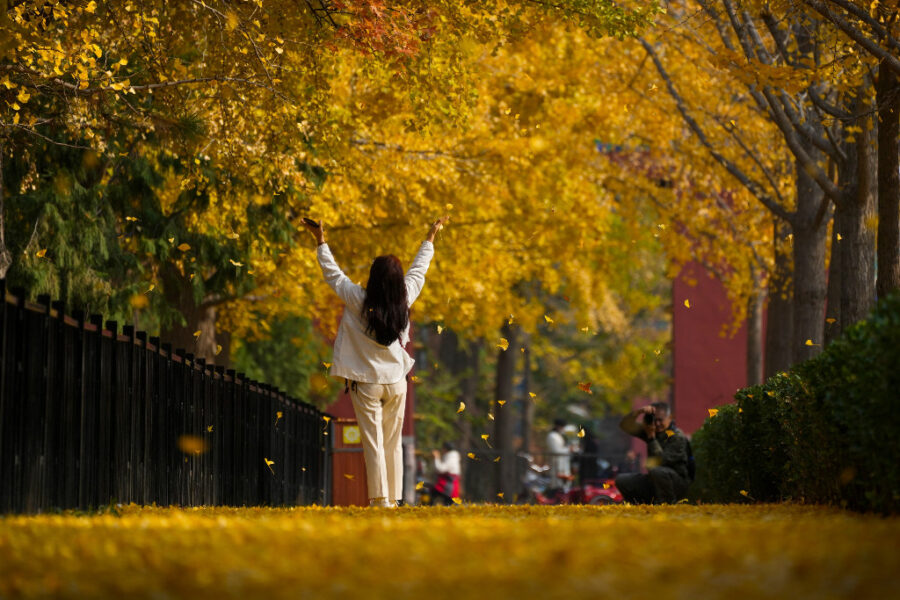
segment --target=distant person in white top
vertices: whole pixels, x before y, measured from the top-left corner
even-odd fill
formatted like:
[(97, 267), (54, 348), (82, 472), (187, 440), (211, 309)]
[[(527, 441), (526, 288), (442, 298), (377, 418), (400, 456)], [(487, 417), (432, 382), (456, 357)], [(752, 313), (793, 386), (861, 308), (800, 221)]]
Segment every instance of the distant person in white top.
[(317, 255), (325, 280), (346, 305), (334, 345), (334, 356), (330, 374), (347, 379), (350, 389), (350, 395), (360, 428), (366, 468), (369, 502), (371, 506), (396, 507), (402, 493), (403, 470), (401, 436), (407, 389), (406, 377), (414, 362), (403, 348), (409, 341), (409, 309), (423, 288), (427, 271), (434, 253), (433, 244), (435, 235), (449, 219), (445, 216), (435, 221), (406, 274), (398, 258), (392, 255), (378, 256), (372, 263), (366, 289), (353, 283), (337, 265), (327, 244), (323, 224), (304, 219), (305, 225), (318, 241)]
[(461, 460), (460, 454), (451, 443), (445, 442), (442, 446), (442, 451), (433, 450), (434, 465), (437, 477), (433, 488), (434, 494), (431, 504), (440, 504), (447, 505), (451, 504), (454, 498), (459, 498), (460, 494)]
[(551, 480), (550, 485), (553, 488), (565, 488), (571, 479), (570, 458), (570, 449), (562, 432), (566, 424), (564, 420), (556, 418), (553, 427), (547, 436), (546, 441)]

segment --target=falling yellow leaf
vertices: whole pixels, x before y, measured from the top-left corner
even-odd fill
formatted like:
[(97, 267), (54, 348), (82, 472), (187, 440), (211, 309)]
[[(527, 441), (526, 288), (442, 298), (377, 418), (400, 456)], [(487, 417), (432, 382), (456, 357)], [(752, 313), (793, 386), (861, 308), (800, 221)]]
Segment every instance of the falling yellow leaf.
[(592, 394), (591, 386), (591, 382), (582, 382), (578, 383), (578, 388), (582, 391), (589, 394)]
[(207, 431), (211, 433), (212, 432), (213, 432), (214, 427), (213, 425), (209, 425), (207, 428)]
[(476, 456), (473, 452), (469, 452), (468, 454), (467, 452), (467, 457), (470, 459), (476, 460)]
[(40, 249), (42, 250), (38, 250), (35, 254), (38, 258), (43, 258), (46, 254), (47, 250), (45, 249)]
[(264, 461), (266, 465), (272, 473), (274, 476), (274, 470), (272, 467), (275, 463), (267, 458), (264, 457)]
[(667, 429), (665, 432), (668, 438), (674, 435), (674, 431)]
[(501, 406), (506, 405), (504, 404), (508, 401), (504, 400), (498, 400), (497, 403)]
[(243, 265), (243, 263), (229, 259), (229, 262), (234, 266), (238, 267), (242, 267)]
[(413, 383), (418, 383), (420, 380), (421, 379), (417, 376), (414, 375), (410, 377), (410, 378)]
[(283, 412), (281, 411), (277, 411), (276, 414), (276, 422), (282, 418), (283, 416)]
[(452, 500), (454, 504), (460, 505), (462, 502), (462, 500), (458, 497), (453, 497)]
[(355, 476), (353, 474), (349, 474), (345, 473), (342, 475), (347, 479), (349, 480), (353, 480)]
[(537, 394), (532, 392), (529, 392), (529, 395), (532, 399), (537, 397)]
[(814, 343), (811, 339), (807, 339), (805, 343), (806, 346), (818, 346), (819, 344)]
[(581, 331), (586, 333), (589, 332), (589, 327), (585, 327), (581, 328)]
[(837, 241), (841, 241), (842, 239), (842, 237), (840, 233), (838, 233), (836, 237), (837, 237)]
[(505, 498), (504, 497), (504, 493), (502, 492), (498, 493), (497, 492), (497, 497), (501, 499)]
[(459, 404), (457, 411), (457, 414), (461, 413), (465, 410), (466, 406), (464, 402), (461, 401)]
[(234, 232), (231, 232), (226, 236), (230, 239), (236, 240), (239, 239), (240, 235)]
[(501, 458), (502, 457), (498, 456), (494, 459), (493, 458), (493, 462), (500, 462)]
[(487, 415), (489, 420), (494, 421), (495, 419), (493, 413), (488, 413), (488, 415)]
[(186, 434), (179, 437), (177, 441), (178, 448), (185, 454), (191, 454), (198, 455), (204, 453), (207, 449), (207, 441), (200, 437)]
[(169, 238), (168, 237), (168, 241), (171, 245), (171, 243), (174, 243), (175, 238), (173, 237)]
[(504, 351), (508, 349), (509, 345), (508, 340), (504, 338), (500, 338), (500, 342), (496, 345)]
[(200, 330), (198, 330), (193, 333), (193, 335), (196, 339), (197, 338), (201, 335), (202, 331)]
[(126, 216), (125, 219), (130, 222), (135, 222), (139, 220), (137, 217), (130, 216)]
[(326, 370), (330, 368), (331, 365), (332, 367), (332, 363), (324, 362), (322, 363)]
[(836, 319), (834, 318), (827, 318), (825, 323), (832, 324), (836, 322)]
[(508, 325), (512, 325), (514, 321), (514, 317), (515, 318), (513, 314), (510, 314), (508, 318)]
[(684, 306), (687, 308), (691, 308), (689, 299), (685, 299), (684, 302)]
[(749, 498), (750, 497), (749, 493), (745, 490), (740, 490), (739, 494), (743, 496)]
[(582, 438), (586, 437), (585, 436), (585, 431), (582, 426), (582, 428), (580, 428), (577, 434), (577, 437)]
[(189, 250), (190, 250), (191, 246), (189, 244), (185, 243), (181, 243), (177, 248), (182, 251), (185, 252)]
[(545, 321), (549, 324), (550, 324), (554, 323), (553, 319), (549, 317), (549, 316), (545, 314), (544, 317)]
[(219, 344), (216, 345), (215, 355), (217, 356), (221, 353), (222, 349), (222, 346)]
[(708, 409), (708, 412), (710, 417), (714, 417), (717, 415), (718, 411), (718, 409)]
[(439, 336), (445, 328), (440, 325), (437, 325), (437, 332)]
[(155, 284), (151, 283), (148, 288), (147, 292), (150, 292), (154, 290), (155, 288)]
[(661, 350), (659, 349), (655, 349), (654, 352), (655, 355), (658, 356), (661, 354)]
[(447, 203), (445, 206), (445, 210), (450, 211), (453, 209), (453, 204), (451, 203)]
[(424, 481), (420, 481), (416, 484), (415, 489), (418, 490), (422, 490), (424, 487)]
[(486, 442), (487, 442), (489, 438), (489, 434), (482, 434), (480, 437)]

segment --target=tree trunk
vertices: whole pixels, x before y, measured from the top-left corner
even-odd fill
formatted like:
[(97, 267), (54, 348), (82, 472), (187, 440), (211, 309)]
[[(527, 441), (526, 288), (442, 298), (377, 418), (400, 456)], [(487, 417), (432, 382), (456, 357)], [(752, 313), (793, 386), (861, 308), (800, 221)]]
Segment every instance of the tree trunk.
[(765, 302), (765, 289), (760, 285), (759, 276), (755, 271), (754, 276), (756, 291), (749, 299), (748, 304), (747, 327), (747, 356), (746, 360), (747, 376), (747, 386), (762, 383), (763, 369), (763, 349), (762, 344), (763, 322), (763, 309)]
[[(839, 243), (841, 260), (841, 298), (840, 321), (842, 331), (868, 315), (875, 302), (875, 234), (871, 227), (876, 205), (876, 157), (873, 148), (875, 143), (871, 120), (865, 116), (858, 123), (862, 130), (856, 134), (856, 151), (847, 155), (856, 157), (853, 175), (856, 184), (849, 189), (844, 202), (846, 206), (842, 228), (842, 239)], [(864, 113), (871, 109), (869, 103), (863, 103), (860, 107)]]
[(530, 348), (525, 346), (523, 358), (523, 374), (522, 409), (522, 451), (528, 453), (532, 453), (532, 439), (531, 435), (533, 430), (535, 409), (534, 403), (529, 393), (531, 391), (530, 384), (531, 380), (530, 371)]
[(878, 216), (877, 262), (878, 268), (877, 291), (878, 297), (883, 297), (893, 290), (900, 289), (900, 173), (900, 156), (900, 80), (887, 65), (880, 64), (876, 87), (876, 101), (879, 120), (878, 125)]
[(769, 278), (768, 304), (766, 331), (765, 365), (764, 376), (768, 378), (789, 368), (792, 364), (793, 334), (793, 314), (792, 249), (789, 241), (790, 225), (777, 217), (774, 220), (774, 269)]
[(795, 362), (807, 360), (820, 353), (824, 339), (824, 319), (826, 292), (826, 274), (825, 267), (827, 226), (824, 193), (802, 166), (797, 165), (796, 173), (797, 187), (797, 207), (795, 223), (793, 229), (794, 299), (793, 319), (794, 323), (793, 358)]
[[(513, 445), (513, 421), (515, 413), (512, 404), (514, 392), (514, 379), (516, 356), (516, 340), (517, 328), (506, 324), (502, 327), (502, 337), (507, 339), (509, 346), (507, 350), (500, 350), (498, 354), (496, 372), (495, 405), (494, 409), (495, 425), (494, 443), (500, 457), (498, 472), (498, 487), (497, 492), (503, 493), (505, 501), (511, 502), (518, 490), (515, 479), (515, 457)], [(505, 402), (501, 407), (499, 401)]]
[[(196, 302), (190, 280), (179, 273), (174, 266), (166, 264), (161, 268), (161, 276), (165, 297), (168, 305), (177, 309), (185, 323), (173, 322), (162, 329), (160, 336), (162, 342), (172, 343), (173, 351), (182, 348), (197, 358), (205, 359), (208, 363), (215, 362), (217, 345), (215, 328), (216, 314), (215, 306), (199, 304)], [(199, 331), (199, 335), (194, 334)]]
[(12, 264), (12, 255), (7, 245), (5, 232), (5, 219), (6, 215), (5, 210), (5, 180), (3, 172), (4, 163), (3, 162), (5, 148), (0, 144), (0, 279), (5, 279), (8, 271)]
[(837, 207), (835, 211), (832, 225), (831, 246), (828, 271), (827, 292), (825, 334), (826, 345), (841, 335), (841, 286), (842, 261), (839, 236), (842, 236), (844, 217), (842, 207)]

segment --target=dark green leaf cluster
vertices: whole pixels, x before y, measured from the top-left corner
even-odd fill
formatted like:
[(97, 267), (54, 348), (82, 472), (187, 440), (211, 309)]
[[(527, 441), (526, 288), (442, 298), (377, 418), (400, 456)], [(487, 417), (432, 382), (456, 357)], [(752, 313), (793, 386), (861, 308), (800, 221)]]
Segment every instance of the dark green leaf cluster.
[(704, 501), (733, 501), (743, 497), (760, 501), (774, 501), (788, 498), (801, 501), (839, 505), (858, 510), (891, 513), (900, 511), (900, 439), (896, 434), (895, 412), (900, 400), (900, 293), (882, 299), (868, 318), (850, 328), (818, 357), (795, 366), (790, 372), (776, 375), (760, 386), (743, 389), (736, 394), (737, 404), (720, 408), (694, 436), (693, 443), (698, 464), (698, 477), (693, 495)]

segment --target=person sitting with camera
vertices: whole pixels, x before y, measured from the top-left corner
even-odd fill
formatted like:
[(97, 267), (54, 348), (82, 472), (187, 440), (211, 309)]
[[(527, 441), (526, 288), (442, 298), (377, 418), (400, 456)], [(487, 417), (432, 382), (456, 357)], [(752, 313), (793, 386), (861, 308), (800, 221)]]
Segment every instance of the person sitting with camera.
[(636, 504), (659, 503), (673, 503), (686, 496), (691, 477), (689, 462), (691, 455), (689, 442), (686, 436), (675, 425), (667, 402), (655, 402), (631, 412), (620, 421), (620, 428), (627, 433), (643, 440), (647, 443), (647, 474), (639, 473), (629, 473), (617, 475), (615, 484), (627, 502)]

